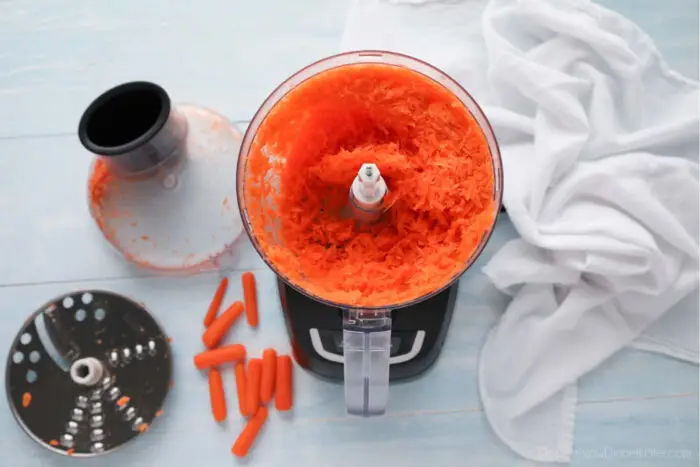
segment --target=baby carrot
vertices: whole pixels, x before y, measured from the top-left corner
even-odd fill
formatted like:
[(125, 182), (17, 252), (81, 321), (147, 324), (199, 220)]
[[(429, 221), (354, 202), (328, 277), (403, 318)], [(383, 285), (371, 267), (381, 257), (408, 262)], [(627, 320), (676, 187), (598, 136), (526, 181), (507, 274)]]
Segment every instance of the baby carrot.
[(267, 418), (268, 410), (265, 406), (260, 406), (248, 422), (245, 427), (236, 440), (232, 448), (232, 453), (238, 457), (243, 457), (247, 455), (259, 432)]
[(198, 354), (194, 357), (194, 364), (197, 369), (203, 369), (229, 362), (239, 361), (245, 359), (246, 353), (245, 347), (239, 343), (230, 345), (211, 350), (205, 351)]
[(242, 416), (247, 416), (248, 414), (246, 407), (246, 372), (245, 365), (242, 361), (235, 364), (235, 378), (237, 391), (237, 395), (239, 410)]
[(217, 346), (225, 334), (243, 312), (243, 304), (239, 301), (232, 304), (229, 308), (213, 321), (202, 336), (202, 340), (206, 347), (213, 348)]
[(270, 347), (263, 352), (262, 363), (262, 371), (260, 391), (260, 399), (263, 404), (267, 404), (272, 399), (275, 387), (276, 368), (277, 358), (277, 354), (275, 350)]
[(277, 369), (276, 382), (276, 390), (275, 405), (277, 410), (282, 411), (286, 411), (292, 409), (293, 389), (293, 369), (291, 357), (287, 355), (280, 355), (277, 360), (276, 371)]
[(251, 358), (248, 364), (248, 371), (246, 385), (246, 412), (249, 414), (255, 414), (260, 404), (260, 388), (262, 368), (262, 361), (258, 358)]
[(242, 275), (242, 283), (244, 295), (245, 309), (246, 317), (248, 324), (252, 327), (257, 327), (259, 322), (257, 305), (256, 284), (254, 275), (250, 272), (247, 272)]
[(228, 280), (225, 276), (221, 281), (213, 297), (207, 312), (204, 319), (204, 326), (209, 327), (214, 321), (219, 310), (228, 286)]
[(227, 413), (225, 396), (221, 372), (216, 368), (211, 368), (209, 371), (209, 380), (210, 400), (212, 412), (214, 419), (218, 422), (225, 420)]

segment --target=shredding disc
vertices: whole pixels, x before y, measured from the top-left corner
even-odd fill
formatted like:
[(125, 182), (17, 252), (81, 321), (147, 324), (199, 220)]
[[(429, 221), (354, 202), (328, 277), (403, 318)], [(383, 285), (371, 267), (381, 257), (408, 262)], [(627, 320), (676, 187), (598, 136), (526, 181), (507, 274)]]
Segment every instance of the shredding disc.
[(35, 441), (54, 452), (81, 457), (92, 456), (112, 451), (145, 431), (159, 414), (171, 384), (172, 359), (169, 341), (161, 328), (144, 307), (124, 297), (109, 292), (90, 290), (75, 292), (59, 297), (31, 315), (14, 340), (8, 357), (6, 371), (6, 390), (12, 412), (20, 425)]

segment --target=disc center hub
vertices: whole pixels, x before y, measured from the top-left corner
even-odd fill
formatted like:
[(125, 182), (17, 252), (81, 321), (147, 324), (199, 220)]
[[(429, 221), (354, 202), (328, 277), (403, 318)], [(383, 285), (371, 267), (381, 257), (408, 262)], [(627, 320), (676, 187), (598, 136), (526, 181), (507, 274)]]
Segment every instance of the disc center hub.
[(88, 357), (74, 361), (71, 367), (70, 372), (71, 379), (77, 384), (85, 386), (92, 386), (98, 383), (101, 379), (104, 373), (104, 366), (100, 361), (92, 357)]

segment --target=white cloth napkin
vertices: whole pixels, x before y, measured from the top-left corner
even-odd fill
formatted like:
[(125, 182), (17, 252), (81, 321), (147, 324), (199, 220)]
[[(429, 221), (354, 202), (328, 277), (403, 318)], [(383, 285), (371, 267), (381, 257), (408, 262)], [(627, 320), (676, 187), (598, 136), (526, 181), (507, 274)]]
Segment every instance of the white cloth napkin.
[(521, 238), (504, 245), (484, 269), (496, 286), (514, 296), (510, 305), (487, 339), (480, 355), (479, 386), (484, 410), (496, 434), (511, 448), (528, 459), (567, 462), (572, 452), (577, 380), (624, 346), (632, 345), (696, 363), (698, 359), (698, 114), (698, 84), (671, 72), (649, 38), (636, 25), (617, 14), (585, 0), (356, 0), (348, 16), (342, 49), (381, 49), (407, 53), (436, 65), (455, 78), (482, 103), (500, 142), (504, 166), (504, 204)]

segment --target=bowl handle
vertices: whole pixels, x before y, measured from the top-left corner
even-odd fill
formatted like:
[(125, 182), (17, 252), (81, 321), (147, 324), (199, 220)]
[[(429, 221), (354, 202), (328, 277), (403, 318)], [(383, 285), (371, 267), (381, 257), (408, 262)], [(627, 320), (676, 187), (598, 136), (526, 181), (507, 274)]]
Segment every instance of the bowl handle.
[(343, 338), (345, 398), (347, 413), (352, 415), (369, 416), (383, 415), (386, 409), (389, 387), (389, 367), (391, 336), (391, 310), (351, 310), (345, 309), (343, 313)]

